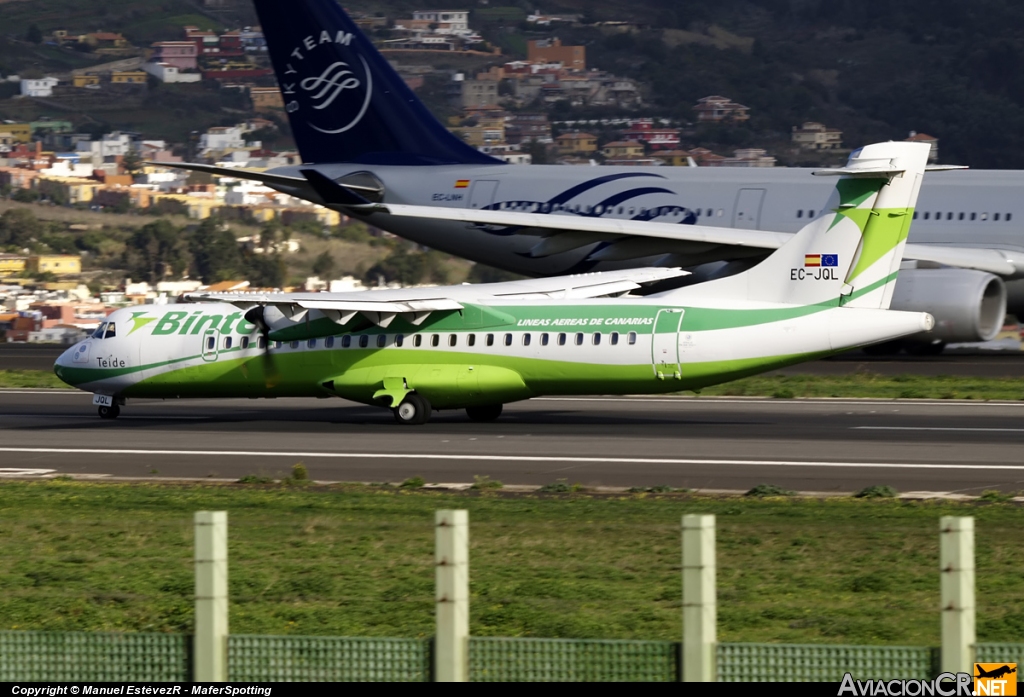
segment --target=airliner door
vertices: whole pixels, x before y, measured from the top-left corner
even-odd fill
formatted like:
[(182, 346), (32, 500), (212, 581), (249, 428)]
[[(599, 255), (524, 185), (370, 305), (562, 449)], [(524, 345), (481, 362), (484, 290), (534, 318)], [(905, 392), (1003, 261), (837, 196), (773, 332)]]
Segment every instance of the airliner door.
[(733, 223), (733, 228), (754, 230), (759, 229), (759, 220), (765, 193), (765, 189), (741, 189), (738, 193), (735, 207)]
[(217, 360), (219, 351), (219, 336), (216, 329), (205, 329), (202, 339), (202, 352), (203, 360), (207, 362), (213, 362)]
[(683, 309), (664, 309), (659, 311), (655, 319), (652, 337), (652, 360), (655, 376), (659, 379), (682, 379), (679, 351), (679, 330), (684, 314)]
[(486, 209), (494, 202), (499, 182), (495, 180), (478, 180), (473, 183), (470, 196), (469, 209)]

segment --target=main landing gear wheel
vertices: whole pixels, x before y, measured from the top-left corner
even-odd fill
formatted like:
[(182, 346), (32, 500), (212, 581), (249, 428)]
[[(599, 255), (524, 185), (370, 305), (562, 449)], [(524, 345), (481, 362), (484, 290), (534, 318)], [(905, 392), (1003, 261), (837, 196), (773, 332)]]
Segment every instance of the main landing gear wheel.
[(466, 409), (467, 416), (473, 421), (480, 422), (488, 422), (496, 420), (501, 415), (503, 408), (503, 404), (495, 404), (482, 406), (468, 407)]
[(405, 425), (420, 425), (424, 424), (429, 420), (431, 413), (431, 407), (429, 402), (423, 397), (415, 393), (409, 393), (398, 407), (393, 410), (394, 417), (398, 423)]
[(119, 416), (120, 410), (118, 405), (114, 405), (112, 406), (100, 406), (97, 411), (101, 419), (115, 419)]

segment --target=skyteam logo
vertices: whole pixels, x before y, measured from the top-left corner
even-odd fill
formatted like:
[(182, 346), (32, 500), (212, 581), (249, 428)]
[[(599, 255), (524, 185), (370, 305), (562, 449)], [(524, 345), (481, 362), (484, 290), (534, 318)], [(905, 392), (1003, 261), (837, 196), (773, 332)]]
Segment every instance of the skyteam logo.
[(291, 59), (285, 66), (281, 81), (281, 90), (286, 102), (285, 108), (288, 113), (299, 116), (314, 130), (327, 134), (340, 134), (352, 129), (361, 122), (369, 106), (373, 92), (372, 75), (368, 64), (363, 56), (341, 48), (350, 46), (353, 35), (340, 30), (333, 35), (325, 29), (318, 35), (309, 35), (288, 55)]

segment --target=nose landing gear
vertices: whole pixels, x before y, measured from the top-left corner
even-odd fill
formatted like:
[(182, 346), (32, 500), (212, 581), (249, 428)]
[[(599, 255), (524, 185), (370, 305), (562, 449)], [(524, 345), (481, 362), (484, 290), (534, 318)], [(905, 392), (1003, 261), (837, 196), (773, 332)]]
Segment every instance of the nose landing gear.
[(101, 419), (116, 419), (120, 413), (119, 405), (115, 404), (111, 406), (98, 406), (98, 414)]

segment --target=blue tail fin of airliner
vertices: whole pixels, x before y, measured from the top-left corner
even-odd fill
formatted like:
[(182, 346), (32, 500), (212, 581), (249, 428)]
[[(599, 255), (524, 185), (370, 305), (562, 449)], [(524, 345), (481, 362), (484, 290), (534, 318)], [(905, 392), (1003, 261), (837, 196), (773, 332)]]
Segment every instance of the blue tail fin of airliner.
[(501, 162), (476, 150), (445, 129), (417, 98), (335, 0), (254, 0), (296, 141), (303, 160), (308, 163), (355, 162), (370, 164), (422, 165), (433, 164), (497, 164)]

